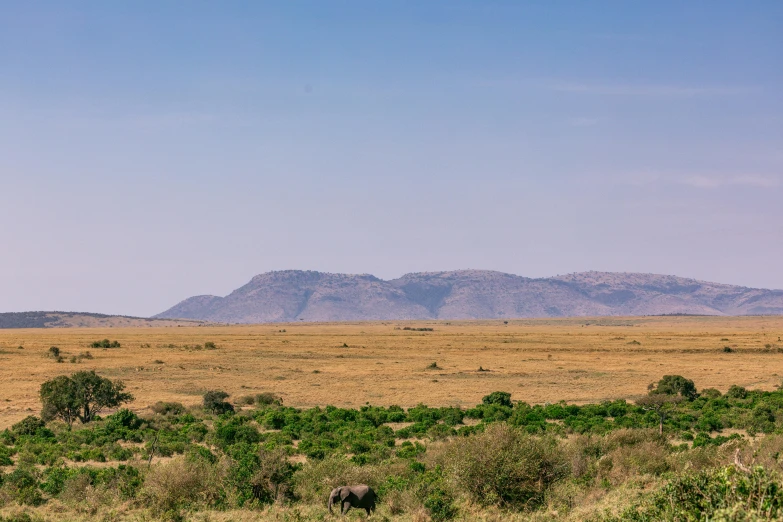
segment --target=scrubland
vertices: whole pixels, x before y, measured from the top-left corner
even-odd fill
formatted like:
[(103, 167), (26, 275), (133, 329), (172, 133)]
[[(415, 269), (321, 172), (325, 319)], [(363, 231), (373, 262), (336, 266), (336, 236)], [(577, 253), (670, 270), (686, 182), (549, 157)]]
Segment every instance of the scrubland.
[[(553, 320), (328, 324), (282, 324), (253, 326), (18, 330), (0, 331), (0, 499), (0, 518), (11, 520), (327, 520), (326, 495), (332, 487), (346, 483), (368, 483), (381, 495), (375, 520), (768, 520), (782, 517), (783, 391), (777, 390), (783, 370), (783, 317), (650, 317)], [(86, 370), (123, 383), (135, 399), (121, 408), (102, 412), (102, 419), (69, 427), (60, 420), (40, 421), (39, 385), (51, 378)], [(660, 413), (637, 404), (664, 375), (680, 375), (694, 382), (698, 392), (680, 396), (664, 406), (663, 434), (659, 433)], [(203, 400), (209, 390), (227, 392), (226, 406)]]

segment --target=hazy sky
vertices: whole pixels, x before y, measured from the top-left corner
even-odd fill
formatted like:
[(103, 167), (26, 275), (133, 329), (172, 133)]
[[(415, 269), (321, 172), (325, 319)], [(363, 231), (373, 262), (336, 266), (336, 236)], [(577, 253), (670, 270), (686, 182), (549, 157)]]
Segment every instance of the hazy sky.
[(50, 309), (150, 315), (196, 293), (226, 294), (260, 272), (289, 268), (372, 274), (389, 279), (407, 272), (472, 268), (493, 269), (536, 277), (588, 270), (656, 272), (751, 286), (783, 288), (783, 1), (427, 1), (131, 2), (27, 1), (0, 2), (0, 312)]

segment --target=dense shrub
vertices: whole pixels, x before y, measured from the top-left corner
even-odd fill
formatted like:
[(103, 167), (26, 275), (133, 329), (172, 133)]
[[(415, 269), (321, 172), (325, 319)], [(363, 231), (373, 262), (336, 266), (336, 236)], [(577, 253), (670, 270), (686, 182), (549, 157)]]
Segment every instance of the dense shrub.
[(29, 416), (10, 427), (13, 434), (17, 436), (35, 436), (39, 430), (45, 427), (45, 422), (36, 416)]
[(724, 518), (724, 520), (773, 520), (783, 515), (783, 490), (780, 477), (757, 467), (749, 473), (741, 473), (733, 467), (724, 468), (676, 477), (658, 491), (650, 495), (640, 503), (630, 508), (619, 517), (611, 520), (636, 521), (719, 520), (718, 516), (724, 516), (733, 511), (742, 513), (749, 518)]
[[(187, 412), (180, 403), (158, 403), (152, 407), (155, 415), (143, 418), (124, 408), (100, 421), (71, 430), (30, 416), (0, 433), (0, 465), (16, 465), (13, 473), (0, 474), (0, 502), (36, 504), (51, 498), (87, 516), (97, 516), (97, 506), (129, 500), (151, 509), (154, 518), (176, 518), (198, 509), (225, 509), (271, 503), (310, 503), (322, 506), (332, 486), (365, 483), (375, 488), (388, 512), (416, 519), (483, 518), (549, 517), (549, 511), (565, 516), (584, 498), (610, 487), (651, 487), (706, 473), (731, 462), (738, 447), (746, 465), (777, 469), (783, 454), (783, 438), (773, 434), (757, 439), (752, 449), (741, 446), (742, 435), (720, 433), (723, 428), (747, 429), (750, 434), (783, 431), (783, 390), (771, 392), (733, 389), (725, 395), (707, 389), (690, 401), (674, 394), (654, 393), (645, 397), (662, 404), (666, 415), (622, 400), (581, 405), (562, 402), (534, 405), (511, 401), (510, 393), (494, 392), (473, 408), (417, 406), (409, 409), (365, 405), (357, 409), (333, 407), (301, 409), (284, 406), (276, 395), (250, 396), (244, 401), (258, 406), (235, 414), (223, 405), (229, 395), (218, 391), (205, 398), (205, 408)], [(653, 498), (661, 489), (636, 504), (636, 511), (651, 520), (689, 520), (684, 511), (656, 511)], [(138, 467), (112, 462), (146, 458), (181, 455), (166, 464)], [(716, 507), (710, 520), (731, 516), (739, 501)], [(395, 433), (387, 423), (410, 422)], [(86, 463), (79, 466), (64, 466), (63, 459)], [(732, 480), (732, 487), (742, 488), (752, 483)], [(542, 508), (536, 515), (510, 513)], [(307, 461), (300, 465), (292, 455), (306, 455)], [(626, 506), (634, 500), (628, 495), (618, 506)], [(462, 425), (465, 417), (476, 419), (480, 422)], [(677, 379), (660, 388), (672, 391)], [(90, 466), (90, 462), (107, 462), (101, 467)]]
[(260, 450), (254, 472), (249, 483), (252, 489), (253, 498), (263, 503), (279, 501), (291, 496), (293, 492), (293, 476), (297, 467), (289, 462), (286, 451), (280, 447), (274, 450)]
[(177, 402), (164, 402), (160, 401), (151, 406), (151, 410), (155, 413), (161, 415), (180, 415), (185, 412), (185, 407), (181, 403)]
[(275, 394), (270, 392), (264, 392), (255, 396), (255, 403), (260, 406), (278, 405), (282, 405), (283, 401), (282, 398)]
[(506, 392), (502, 392), (496, 391), (482, 398), (482, 403), (489, 405), (496, 405), (508, 407), (512, 407), (511, 398), (511, 394)]
[(232, 405), (224, 400), (229, 397), (229, 394), (223, 391), (207, 391), (203, 397), (203, 405), (206, 410), (212, 413), (219, 414), (235, 411)]
[(472, 501), (481, 504), (498, 504), (518, 508), (532, 508), (542, 503), (547, 487), (568, 475), (569, 465), (557, 450), (554, 439), (533, 437), (518, 429), (504, 424), (496, 424), (488, 427), (485, 432), (471, 437), (455, 439), (446, 446), (439, 461), (445, 472)]
[(727, 392), (726, 396), (730, 398), (741, 399), (745, 399), (748, 393), (746, 389), (743, 387), (735, 385), (732, 385)]
[(32, 470), (18, 468), (3, 478), (2, 487), (0, 490), (0, 497), (5, 497), (20, 504), (34, 506), (43, 503), (43, 497), (39, 488), (38, 479)]
[(678, 375), (666, 375), (649, 391), (653, 394), (678, 395), (688, 400), (692, 400), (696, 398), (698, 394), (693, 381)]
[(141, 494), (143, 500), (147, 506), (157, 513), (177, 512), (182, 509), (220, 504), (225, 497), (223, 483), (226, 477), (226, 469), (219, 464), (211, 464), (207, 461), (179, 458), (168, 463), (156, 466), (147, 473)]

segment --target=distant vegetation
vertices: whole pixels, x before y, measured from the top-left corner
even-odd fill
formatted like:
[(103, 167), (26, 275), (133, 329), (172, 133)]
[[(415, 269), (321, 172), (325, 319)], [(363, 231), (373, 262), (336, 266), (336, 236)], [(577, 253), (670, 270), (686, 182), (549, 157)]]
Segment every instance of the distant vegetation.
[[(198, 511), (235, 509), (258, 510), (270, 503), (289, 514), (278, 520), (324, 520), (326, 492), (338, 484), (361, 482), (371, 485), (380, 495), (380, 520), (449, 520), (479, 520), (487, 513), (495, 513), (493, 520), (589, 520), (601, 521), (704, 520), (767, 520), (783, 516), (783, 491), (779, 471), (783, 441), (783, 390), (768, 392), (733, 386), (725, 394), (713, 389), (698, 391), (692, 380), (668, 374), (651, 386), (647, 398), (634, 404), (621, 400), (582, 405), (559, 403), (536, 405), (513, 401), (510, 392), (496, 391), (471, 408), (417, 406), (412, 408), (364, 406), (356, 410), (331, 406), (301, 409), (284, 406), (281, 398), (270, 392), (240, 397), (232, 404), (227, 393), (216, 389), (203, 394), (203, 407), (185, 408), (182, 404), (158, 402), (146, 418), (123, 408), (101, 420), (99, 412), (134, 400), (121, 384), (90, 372), (79, 372), (41, 384), (42, 418), (31, 415), (0, 434), (0, 466), (12, 470), (0, 476), (0, 505), (40, 506), (58, 500), (57, 514), (118, 509), (147, 511), (152, 518), (180, 519)], [(596, 503), (616, 487), (630, 491), (602, 507)], [(145, 463), (153, 456), (173, 458), (149, 468)], [(751, 449), (742, 433), (763, 436)], [(745, 518), (730, 518), (739, 509)], [(667, 409), (664, 417), (654, 405)]]
[(117, 341), (109, 341), (109, 339), (105, 339), (91, 343), (90, 347), (95, 348), (120, 348), (121, 344)]

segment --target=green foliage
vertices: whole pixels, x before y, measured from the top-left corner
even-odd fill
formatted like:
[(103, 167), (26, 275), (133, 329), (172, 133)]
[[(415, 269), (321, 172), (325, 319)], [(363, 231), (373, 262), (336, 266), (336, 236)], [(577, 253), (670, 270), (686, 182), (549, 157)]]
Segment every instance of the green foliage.
[(567, 476), (569, 467), (562, 454), (558, 453), (554, 439), (533, 437), (518, 429), (504, 424), (493, 424), (483, 433), (453, 441), (444, 453), (441, 463), (445, 472), (474, 502), (485, 505), (494, 504), (518, 508), (533, 507), (543, 503), (546, 488)]
[(693, 400), (698, 396), (696, 388), (693, 381), (678, 375), (666, 375), (650, 390), (650, 394), (678, 395), (688, 400)]
[[(365, 406), (355, 409), (333, 407), (301, 409), (284, 406), (276, 395), (249, 396), (256, 408), (235, 413), (221, 406), (188, 412), (178, 402), (153, 405), (154, 416), (140, 417), (126, 408), (77, 429), (65, 429), (31, 416), (0, 433), (0, 465), (16, 464), (17, 475), (7, 474), (0, 492), (0, 501), (39, 503), (55, 497), (67, 505), (82, 505), (87, 491), (102, 498), (132, 500), (150, 508), (154, 518), (181, 516), (203, 508), (222, 509), (278, 502), (323, 504), (326, 493), (336, 485), (365, 483), (375, 488), (392, 513), (428, 512), (433, 521), (473, 515), (457, 511), (470, 502), (503, 510), (570, 509), (568, 488), (614, 487), (639, 476), (656, 476), (660, 482), (680, 480), (679, 469), (711, 471), (743, 439), (738, 433), (726, 437), (723, 428), (747, 429), (749, 433), (783, 432), (783, 390), (769, 392), (754, 390), (726, 393), (706, 390), (691, 400), (655, 392), (645, 398), (665, 406), (664, 433), (694, 444), (674, 446), (657, 433), (661, 419), (657, 412), (622, 400), (581, 405), (561, 402), (537, 405), (511, 401), (510, 393), (493, 392), (473, 408), (416, 406), (412, 408)], [(143, 472), (122, 462), (147, 458), (155, 447), (154, 455), (175, 457), (165, 465), (154, 464)], [(637, 507), (649, 520), (689, 520), (679, 511), (667, 519), (651, 509), (653, 495), (647, 495)], [(783, 442), (772, 436), (764, 465), (777, 466), (783, 453)], [(64, 460), (107, 463), (99, 468), (62, 465)], [(737, 507), (729, 501), (714, 511), (715, 521)], [(412, 423), (395, 433), (387, 423)], [(216, 391), (214, 402), (224, 404), (228, 394)], [(305, 464), (295, 464), (294, 454), (307, 456)], [(478, 424), (462, 425), (465, 417), (479, 420)]]
[(11, 427), (11, 430), (15, 436), (35, 436), (40, 429), (45, 428), (45, 422), (36, 416), (28, 416)]
[(234, 410), (233, 406), (224, 400), (229, 397), (229, 394), (223, 391), (214, 390), (206, 392), (203, 397), (203, 405), (206, 410), (212, 413), (219, 414), (233, 412)]
[(221, 418), (215, 422), (215, 428), (214, 437), (217, 444), (222, 447), (227, 447), (237, 443), (244, 443), (253, 444), (257, 443), (261, 440), (261, 436), (257, 429), (249, 424), (250, 418), (235, 415), (227, 418)]
[[(13, 465), (13, 462), (11, 458), (13, 451), (12, 449), (5, 446), (0, 445), (0, 467), (9, 466)], [(0, 479), (2, 478), (0, 475)], [(0, 483), (2, 483), (1, 479)]]
[(185, 407), (181, 403), (177, 402), (164, 402), (160, 401), (151, 406), (153, 412), (159, 415), (180, 415), (185, 412)]
[(732, 385), (729, 389), (726, 394), (727, 397), (737, 399), (745, 399), (748, 393), (746, 389), (743, 387), (735, 385)]
[(425, 453), (427, 448), (419, 442), (404, 441), (396, 452), (396, 455), (400, 458), (414, 458)]
[(69, 376), (60, 376), (41, 385), (40, 396), (43, 406), (41, 417), (47, 421), (58, 417), (70, 425), (78, 418), (82, 423), (87, 423), (93, 420), (97, 414), (105, 408), (116, 407), (133, 400), (133, 396), (123, 391), (125, 386), (121, 381), (113, 381), (99, 376), (93, 371), (80, 371)]
[(702, 390), (700, 395), (705, 398), (710, 399), (715, 399), (721, 397), (722, 395), (720, 391), (714, 388), (708, 388)]
[(26, 469), (18, 468), (3, 478), (3, 483), (2, 488), (4, 493), (18, 504), (35, 506), (43, 503), (43, 497), (39, 488), (38, 480), (34, 472)]
[(437, 522), (451, 520), (458, 514), (458, 510), (455, 505), (455, 498), (444, 484), (439, 470), (429, 476), (423, 477), (424, 489), (426, 493), (423, 499), (423, 505), (429, 512), (432, 521)]
[(482, 398), (482, 403), (489, 405), (496, 405), (508, 407), (512, 407), (511, 398), (511, 393), (496, 391)]
[(732, 467), (724, 468), (676, 477), (658, 491), (650, 495), (638, 504), (630, 508), (619, 517), (610, 520), (641, 522), (654, 521), (705, 520), (715, 520), (712, 515), (741, 506), (743, 513), (759, 516), (758, 520), (772, 520), (783, 515), (783, 490), (780, 477), (773, 475), (761, 468), (755, 468), (749, 473), (743, 473)]
[(226, 492), (223, 484), (226, 479), (224, 471), (218, 466), (202, 460), (180, 458), (165, 464), (154, 467), (147, 473), (139, 495), (142, 500), (158, 517), (179, 514), (182, 509), (193, 509), (202, 506), (222, 506), (226, 499)]

